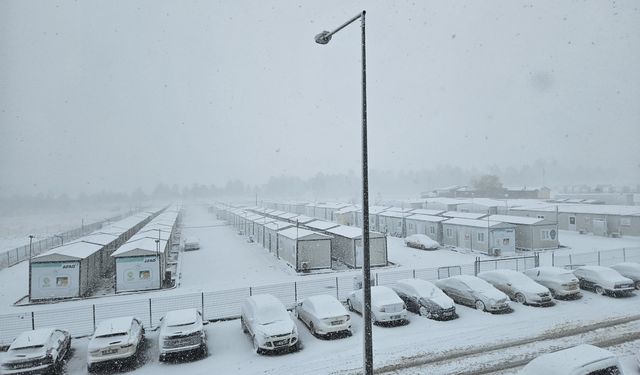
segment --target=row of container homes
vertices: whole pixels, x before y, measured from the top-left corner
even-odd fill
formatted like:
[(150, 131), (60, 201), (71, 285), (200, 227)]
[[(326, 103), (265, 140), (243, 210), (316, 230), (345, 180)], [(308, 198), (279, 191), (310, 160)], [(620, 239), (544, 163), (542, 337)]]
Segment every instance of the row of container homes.
[(29, 301), (35, 301), (81, 297), (89, 295), (102, 281), (111, 277), (114, 271), (114, 267), (111, 255), (127, 241), (156, 215), (157, 211), (148, 211), (139, 213), (109, 224), (94, 232), (77, 240), (52, 249), (31, 259), (29, 265)]
[(176, 206), (171, 206), (152, 219), (124, 244), (110, 256), (115, 260), (115, 272), (116, 278), (115, 289), (116, 293), (159, 289), (169, 284), (172, 278), (170, 272), (167, 272), (167, 259), (173, 246), (179, 246), (178, 229), (180, 218), (180, 209)]
[[(278, 258), (284, 260), (298, 272), (332, 268), (332, 260), (351, 268), (358, 268), (362, 266), (362, 244), (361, 229), (351, 227), (324, 220), (317, 220), (306, 215), (292, 213), (264, 207), (233, 207), (222, 205), (216, 205), (217, 217), (231, 224), (239, 234), (247, 235), (251, 240), (256, 241)], [(386, 238), (383, 234), (371, 232), (371, 266), (384, 266), (388, 263)]]

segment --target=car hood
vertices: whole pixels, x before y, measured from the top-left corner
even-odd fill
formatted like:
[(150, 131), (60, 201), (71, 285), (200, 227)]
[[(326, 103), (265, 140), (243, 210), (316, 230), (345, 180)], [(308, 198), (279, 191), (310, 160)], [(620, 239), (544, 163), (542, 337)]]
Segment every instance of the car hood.
[(286, 334), (292, 332), (295, 326), (292, 320), (282, 320), (280, 321), (276, 321), (266, 324), (260, 324), (256, 326), (256, 331), (260, 332), (266, 336), (270, 336)]
[(497, 301), (508, 298), (505, 294), (500, 291), (496, 289), (492, 290), (490, 289), (486, 289), (476, 293), (478, 294), (478, 295), (486, 298), (487, 299), (492, 299)]
[(545, 293), (549, 293), (549, 292), (548, 288), (536, 283), (532, 283), (530, 284), (528, 283), (524, 285), (514, 285), (514, 289), (518, 289), (526, 293), (536, 294)]
[(454, 304), (453, 300), (449, 297), (443, 294), (439, 295), (433, 296), (427, 299), (428, 300), (434, 303), (440, 307), (444, 309), (448, 309), (454, 306)]

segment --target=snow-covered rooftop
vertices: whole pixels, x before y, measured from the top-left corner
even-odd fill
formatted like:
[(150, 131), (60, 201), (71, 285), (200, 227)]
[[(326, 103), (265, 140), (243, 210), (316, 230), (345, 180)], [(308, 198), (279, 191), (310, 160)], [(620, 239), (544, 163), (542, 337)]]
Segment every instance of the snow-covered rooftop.
[(445, 212), (444, 210), (428, 209), (415, 209), (411, 211), (413, 214), (422, 215), (427, 215), (436, 216), (441, 214)]
[(315, 239), (322, 238), (330, 239), (332, 237), (320, 233), (301, 228), (290, 227), (292, 228), (285, 229), (278, 232), (278, 235), (281, 235), (287, 238), (294, 239), (299, 239), (303, 240), (308, 237), (315, 238)]
[(486, 216), (488, 215), (485, 213), (478, 213), (464, 212), (452, 211), (448, 211), (441, 214), (442, 216), (452, 218), (476, 219), (479, 219)]
[(325, 230), (336, 227), (340, 224), (338, 224), (331, 222), (319, 220), (317, 220), (304, 224), (307, 226), (316, 229), (321, 230)]
[(288, 228), (294, 226), (294, 224), (288, 222), (280, 221), (276, 221), (278, 220), (271, 222), (265, 224), (264, 227), (268, 229), (277, 231)]
[(449, 219), (447, 217), (437, 216), (427, 215), (415, 214), (410, 216), (406, 217), (406, 220), (413, 220), (431, 222), (441, 222)]
[(73, 258), (80, 260), (88, 257), (102, 249), (103, 245), (94, 244), (80, 241), (69, 243), (52, 249), (48, 251), (37, 256), (33, 257), (32, 262), (44, 261), (43, 257), (44, 258), (54, 255), (59, 255)]
[(545, 203), (547, 204), (524, 205), (517, 208), (512, 208), (515, 210), (521, 210), (545, 212), (556, 212), (556, 206), (559, 213), (571, 213), (612, 215), (631, 216), (640, 216), (640, 206), (610, 205), (569, 204), (553, 204)]
[(532, 225), (547, 221), (546, 219), (540, 218), (527, 217), (507, 215), (491, 215), (490, 220), (494, 221), (498, 221), (507, 223), (525, 225)]
[[(362, 228), (350, 226), (341, 225), (336, 227), (326, 230), (326, 232), (339, 236), (348, 238), (353, 239), (357, 239), (362, 238)], [(370, 238), (375, 238), (384, 237), (384, 235), (378, 232), (374, 232), (370, 231), (369, 234)]]
[(482, 228), (493, 227), (514, 227), (514, 224), (505, 223), (497, 221), (487, 220), (466, 219), (462, 218), (453, 218), (442, 223), (448, 225), (454, 225), (474, 227)]

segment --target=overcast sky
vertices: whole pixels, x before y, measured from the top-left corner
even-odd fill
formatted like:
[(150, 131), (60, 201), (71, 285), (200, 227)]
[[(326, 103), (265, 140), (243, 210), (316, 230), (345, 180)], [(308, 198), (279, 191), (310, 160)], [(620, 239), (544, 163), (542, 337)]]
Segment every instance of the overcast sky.
[(137, 187), (149, 188), (161, 183), (224, 183), (233, 177), (260, 184), (273, 175), (288, 174), (306, 177), (321, 172), (360, 171), (360, 31), (357, 23), (339, 32), (327, 46), (314, 43), (316, 33), (339, 25), (363, 9), (367, 9), (367, 30), (370, 169), (420, 169), (442, 164), (483, 168), (491, 164), (519, 166), (543, 158), (573, 165), (626, 167), (632, 181), (640, 181), (640, 4), (636, 1), (313, 1), (58, 1), (2, 0), (0, 10), (0, 194), (127, 190)]

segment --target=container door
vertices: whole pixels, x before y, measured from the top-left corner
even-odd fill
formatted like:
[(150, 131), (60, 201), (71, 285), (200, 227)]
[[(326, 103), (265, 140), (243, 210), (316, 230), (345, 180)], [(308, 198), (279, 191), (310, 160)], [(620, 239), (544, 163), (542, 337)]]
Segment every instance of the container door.
[(576, 231), (576, 217), (574, 216), (569, 216), (568, 219), (568, 229), (572, 231)]

